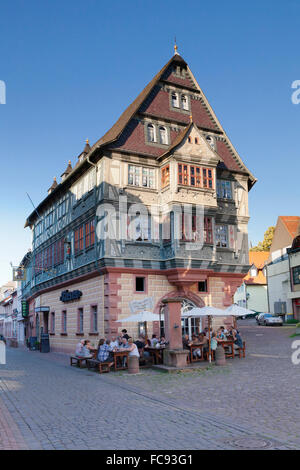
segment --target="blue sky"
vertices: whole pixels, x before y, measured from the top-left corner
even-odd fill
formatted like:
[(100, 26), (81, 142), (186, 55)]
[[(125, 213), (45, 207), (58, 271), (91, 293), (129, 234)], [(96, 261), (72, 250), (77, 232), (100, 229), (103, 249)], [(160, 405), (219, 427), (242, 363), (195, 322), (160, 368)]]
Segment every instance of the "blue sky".
[(1, 216), (0, 247), (0, 285), (11, 278), (10, 261), (17, 265), (30, 244), (30, 231), (23, 229), (25, 219), (32, 210), (26, 191), (36, 204), (45, 196), (54, 176), (60, 177), (70, 158), (74, 164), (88, 137), (92, 143), (105, 133), (126, 107), (169, 59), (173, 53), (173, 43), (175, 34), (180, 53), (188, 63), (226, 131), (246, 164), (259, 180), (250, 193), (250, 211), (249, 238), (254, 244), (262, 239), (267, 227), (275, 224), (278, 215), (299, 215), (300, 125), (300, 105), (291, 104), (292, 82), (300, 78), (299, 59), (300, 5), (299, 0), (290, 0), (283, 2), (267, 0), (247, 2), (216, 0), (210, 3), (202, 1), (155, 0), (151, 2), (131, 0), (105, 2), (101, 0), (42, 0), (1, 2), (0, 21), (0, 79), (5, 81), (7, 89), (7, 103), (0, 106), (0, 146), (1, 168), (0, 202)]

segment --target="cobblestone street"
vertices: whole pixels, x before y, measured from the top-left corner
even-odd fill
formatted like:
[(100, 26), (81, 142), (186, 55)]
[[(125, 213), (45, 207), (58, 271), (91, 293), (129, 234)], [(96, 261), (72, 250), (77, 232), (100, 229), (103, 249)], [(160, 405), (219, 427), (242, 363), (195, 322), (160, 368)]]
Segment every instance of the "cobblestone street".
[(239, 328), (247, 346), (246, 359), (228, 360), (225, 368), (212, 367), (192, 372), (173, 374), (166, 374), (152, 370), (142, 370), (139, 376), (130, 376), (125, 372), (98, 375), (85, 369), (71, 368), (67, 356), (60, 354), (42, 354), (21, 349), (7, 349), (7, 366), (0, 366), (0, 449), (179, 449), (300, 448), (300, 406), (299, 401), (300, 367), (292, 364), (291, 359), (292, 328), (257, 327), (253, 321), (240, 321)]

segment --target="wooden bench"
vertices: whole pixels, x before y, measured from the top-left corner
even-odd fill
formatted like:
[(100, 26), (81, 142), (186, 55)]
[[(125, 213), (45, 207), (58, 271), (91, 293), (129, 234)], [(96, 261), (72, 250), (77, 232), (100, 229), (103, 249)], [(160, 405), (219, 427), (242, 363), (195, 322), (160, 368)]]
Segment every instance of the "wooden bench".
[(78, 367), (82, 368), (82, 366), (84, 363), (87, 364), (87, 360), (89, 360), (86, 358), (74, 356), (70, 356), (70, 365), (73, 366), (74, 364)]
[(109, 364), (111, 364), (111, 362), (99, 362), (99, 371), (100, 375), (102, 373), (108, 373), (110, 372), (110, 368)]
[(112, 362), (101, 362), (96, 359), (92, 358), (91, 359), (87, 359), (87, 364), (88, 370), (92, 369), (97, 367), (100, 373), (110, 372), (110, 369), (109, 364)]

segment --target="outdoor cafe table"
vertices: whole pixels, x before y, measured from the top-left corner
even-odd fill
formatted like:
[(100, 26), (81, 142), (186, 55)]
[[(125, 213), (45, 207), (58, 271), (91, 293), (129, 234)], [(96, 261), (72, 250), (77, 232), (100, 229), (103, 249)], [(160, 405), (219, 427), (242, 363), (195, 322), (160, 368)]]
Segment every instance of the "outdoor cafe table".
[(155, 365), (156, 364), (161, 364), (163, 361), (163, 350), (166, 348), (156, 348), (148, 347), (144, 349), (144, 351), (148, 351), (154, 358)]
[(220, 344), (225, 350), (225, 347), (230, 347), (231, 349), (230, 353), (229, 351), (225, 352), (225, 355), (228, 357), (234, 358), (234, 340), (226, 339), (228, 340), (218, 340), (218, 344)]
[[(119, 370), (123, 370), (128, 368), (128, 359), (129, 351), (112, 351), (112, 353), (114, 360), (114, 369), (115, 371)], [(126, 356), (127, 359), (126, 364), (126, 366), (123, 366), (123, 360)], [(118, 365), (118, 357), (120, 360), (121, 365)]]
[[(208, 344), (200, 343), (201, 344), (196, 344), (190, 345), (190, 350), (191, 362), (202, 361), (204, 360), (204, 355), (203, 350), (205, 346), (208, 346)], [(200, 358), (197, 354), (195, 358), (193, 355), (193, 350), (196, 350), (199, 349), (201, 350), (201, 356)]]

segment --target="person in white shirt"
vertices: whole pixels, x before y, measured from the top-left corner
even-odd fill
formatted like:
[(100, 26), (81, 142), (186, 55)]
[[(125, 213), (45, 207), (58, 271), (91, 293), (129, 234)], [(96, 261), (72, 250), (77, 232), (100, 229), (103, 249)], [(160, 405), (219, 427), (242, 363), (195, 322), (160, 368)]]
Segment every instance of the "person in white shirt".
[(114, 348), (118, 349), (119, 347), (119, 343), (118, 339), (115, 339), (117, 338), (113, 336), (111, 340), (110, 346), (114, 349)]
[(154, 348), (155, 348), (157, 343), (159, 342), (155, 334), (152, 335), (151, 343), (151, 347)]
[(128, 345), (127, 349), (129, 352), (129, 356), (135, 356), (139, 358), (140, 357), (140, 353), (139, 352), (136, 344), (134, 343), (132, 338), (130, 337), (128, 340)]
[(84, 343), (84, 340), (80, 340), (78, 344), (76, 346), (75, 354), (76, 356), (80, 356), (82, 355), (82, 351)]

